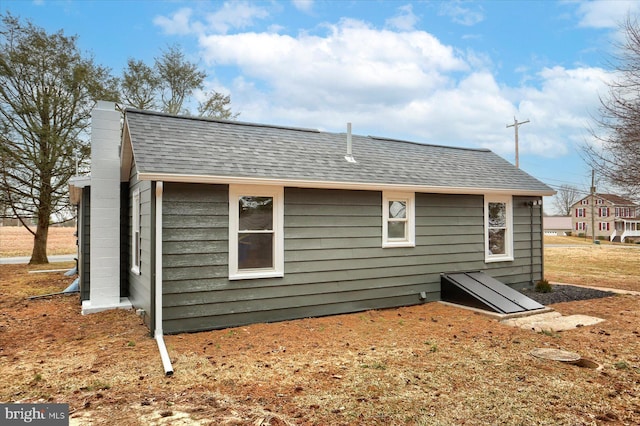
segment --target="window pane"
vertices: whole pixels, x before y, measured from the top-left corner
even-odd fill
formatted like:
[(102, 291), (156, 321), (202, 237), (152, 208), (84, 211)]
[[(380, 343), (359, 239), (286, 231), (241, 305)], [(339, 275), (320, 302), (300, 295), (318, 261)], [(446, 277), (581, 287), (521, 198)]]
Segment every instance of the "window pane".
[(239, 230), (273, 230), (273, 197), (268, 197), (243, 196), (239, 198)]
[(389, 218), (406, 218), (406, 202), (404, 201), (389, 201)]
[(273, 234), (269, 233), (252, 234), (242, 233), (238, 233), (238, 269), (269, 268), (273, 268)]
[(405, 231), (406, 227), (406, 223), (403, 221), (399, 221), (397, 222), (388, 222), (388, 232), (387, 236), (391, 239), (395, 238), (398, 239), (406, 239), (406, 235)]
[(507, 210), (506, 207), (506, 203), (488, 203), (489, 209), (488, 215), (489, 227), (506, 227), (506, 214)]
[(489, 229), (489, 250), (491, 254), (506, 254), (506, 246), (505, 241), (506, 229)]

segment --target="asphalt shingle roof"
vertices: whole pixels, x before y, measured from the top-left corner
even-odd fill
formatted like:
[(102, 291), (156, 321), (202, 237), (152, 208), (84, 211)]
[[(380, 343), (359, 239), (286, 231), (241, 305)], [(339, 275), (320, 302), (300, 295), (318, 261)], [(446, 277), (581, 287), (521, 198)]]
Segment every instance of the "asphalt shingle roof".
[(219, 176), (318, 182), (353, 183), (451, 188), (511, 190), (515, 192), (551, 194), (554, 190), (489, 150), (456, 148), (365, 136), (352, 135), (354, 164), (346, 161), (346, 134), (322, 132), (314, 130), (177, 116), (127, 109), (125, 119), (131, 140), (134, 159), (139, 173), (148, 175)]

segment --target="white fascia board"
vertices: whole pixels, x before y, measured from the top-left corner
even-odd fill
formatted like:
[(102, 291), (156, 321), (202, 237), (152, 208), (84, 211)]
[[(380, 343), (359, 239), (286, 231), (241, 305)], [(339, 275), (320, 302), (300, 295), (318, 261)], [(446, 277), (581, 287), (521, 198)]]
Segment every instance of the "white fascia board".
[(68, 182), (69, 192), (69, 197), (70, 201), (73, 205), (77, 205), (80, 203), (82, 190), (84, 188), (91, 185), (91, 180), (90, 176), (75, 176), (70, 178)]
[(182, 183), (227, 184), (262, 185), (306, 188), (329, 189), (359, 190), (380, 191), (399, 191), (429, 193), (478, 195), (495, 194), (530, 196), (549, 196), (555, 194), (554, 190), (544, 191), (513, 189), (479, 188), (452, 187), (417, 185), (388, 184), (380, 183), (348, 182), (319, 181), (296, 179), (278, 179), (205, 175), (168, 174), (160, 173), (149, 173), (139, 172), (138, 176), (139, 180), (158, 181)]

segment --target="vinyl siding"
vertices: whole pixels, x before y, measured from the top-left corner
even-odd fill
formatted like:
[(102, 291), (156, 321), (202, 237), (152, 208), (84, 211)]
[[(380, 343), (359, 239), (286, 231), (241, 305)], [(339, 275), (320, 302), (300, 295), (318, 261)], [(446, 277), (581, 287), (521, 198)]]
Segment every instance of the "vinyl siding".
[[(152, 187), (151, 182), (136, 180), (135, 166), (132, 168), (129, 191), (128, 214), (128, 231), (126, 241), (121, 242), (128, 247), (127, 253), (121, 261), (125, 266), (128, 276), (129, 299), (135, 308), (144, 310), (143, 320), (148, 327), (152, 327), (152, 290), (153, 272), (152, 252), (151, 248), (152, 240), (152, 233), (154, 229), (152, 221)], [(133, 193), (137, 188), (140, 192), (140, 213), (141, 235), (141, 266), (139, 275), (131, 272), (132, 247), (131, 242), (132, 237), (131, 218), (133, 208), (132, 203)]]
[[(542, 237), (543, 233), (542, 220), (542, 206), (529, 207), (527, 203), (533, 200), (539, 200), (539, 197), (513, 197), (514, 245), (514, 261), (495, 264), (490, 264), (487, 273), (499, 280), (517, 289), (521, 289), (542, 278)], [(533, 228), (530, 224), (533, 219)]]
[[(283, 278), (274, 278), (228, 281), (228, 186), (165, 183), (163, 199), (163, 330), (169, 333), (230, 327), (255, 322), (265, 322), (416, 304), (440, 299), (440, 274), (444, 272), (484, 270), (517, 286), (529, 280), (529, 261), (518, 257), (529, 255), (529, 207), (519, 207), (525, 200), (514, 199), (514, 239), (516, 262), (484, 264), (483, 196), (416, 194), (416, 248), (382, 248), (382, 193), (374, 191), (353, 191), (285, 188), (285, 274)], [(427, 300), (420, 300), (421, 291), (427, 294)], [(536, 232), (541, 235), (539, 216)]]

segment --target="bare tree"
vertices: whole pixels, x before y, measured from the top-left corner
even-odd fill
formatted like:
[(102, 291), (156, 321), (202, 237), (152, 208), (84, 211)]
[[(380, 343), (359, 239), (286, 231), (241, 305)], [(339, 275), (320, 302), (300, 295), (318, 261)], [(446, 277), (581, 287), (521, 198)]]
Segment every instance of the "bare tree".
[(567, 216), (571, 215), (571, 206), (577, 202), (581, 197), (580, 193), (575, 187), (568, 185), (561, 185), (553, 199), (553, 205), (562, 215)]
[[(205, 71), (198, 69), (197, 64), (188, 61), (179, 46), (173, 45), (162, 51), (161, 55), (156, 58), (153, 66), (148, 66), (144, 62), (130, 58), (122, 76), (121, 90), (124, 101), (127, 105), (135, 108), (152, 110), (157, 109), (170, 114), (192, 114), (186, 105), (197, 90), (202, 90), (207, 76)], [(198, 115), (210, 118), (217, 118), (233, 120), (237, 118), (240, 113), (233, 113), (230, 106), (231, 101), (230, 96), (211, 90), (203, 101), (198, 102), (197, 111)]]
[(198, 108), (199, 116), (211, 118), (231, 120), (235, 120), (239, 115), (239, 113), (232, 113), (230, 106), (230, 95), (224, 95), (215, 91), (208, 92), (205, 101), (199, 103)]
[[(0, 37), (0, 166), (0, 192), (13, 217), (34, 235), (34, 243), (30, 263), (48, 263), (46, 248), (49, 228), (52, 218), (67, 207), (67, 181), (75, 172), (76, 157), (80, 162), (88, 158), (89, 152), (85, 133), (89, 124), (90, 112), (97, 99), (117, 100), (116, 82), (110, 75), (108, 69), (95, 65), (92, 58), (84, 57), (77, 48), (76, 37), (65, 36), (62, 31), (50, 34), (28, 22), (24, 24), (8, 13), (1, 18)], [(33, 220), (37, 225), (34, 231), (30, 225)]]
[(153, 110), (157, 107), (156, 98), (156, 94), (160, 87), (160, 79), (155, 70), (147, 65), (142, 61), (129, 58), (127, 63), (127, 67), (124, 71), (121, 83), (122, 96), (125, 103), (128, 105), (141, 110)]
[(196, 89), (202, 89), (206, 73), (197, 69), (197, 65), (186, 60), (183, 52), (179, 47), (174, 45), (163, 51), (161, 58), (156, 58), (155, 63), (156, 71), (160, 81), (162, 105), (162, 111), (171, 114), (179, 114), (183, 112), (183, 104), (186, 98), (190, 97)]
[(608, 93), (600, 99), (599, 115), (595, 120), (595, 125), (591, 132), (598, 142), (585, 148), (588, 160), (593, 168), (610, 183), (628, 193), (640, 194), (640, 29), (637, 19), (628, 16), (621, 28), (625, 36), (624, 40), (618, 44), (612, 65), (616, 78), (608, 84)]

